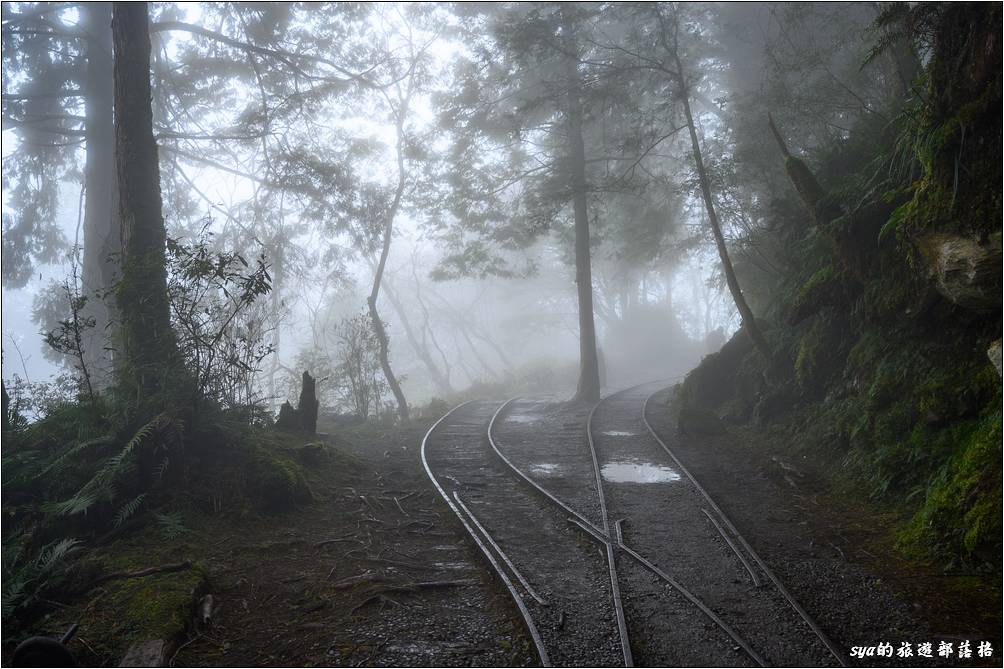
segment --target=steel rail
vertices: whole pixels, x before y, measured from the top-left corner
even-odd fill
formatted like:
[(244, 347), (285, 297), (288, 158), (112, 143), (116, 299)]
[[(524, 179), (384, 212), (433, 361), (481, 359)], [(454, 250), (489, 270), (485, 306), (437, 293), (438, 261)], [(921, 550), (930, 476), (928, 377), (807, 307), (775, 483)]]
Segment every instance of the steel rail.
[(755, 572), (744, 555), (740, 552), (735, 544), (725, 531), (721, 524), (702, 506), (701, 510), (717, 530), (721, 536), (744, 566), (748, 572), (755, 587), (760, 587), (761, 583)]
[[(495, 422), (502, 411), (518, 398), (513, 397), (502, 404), (489, 421), (488, 430), (488, 438), (489, 444), (496, 454), (509, 466), (511, 470), (561, 508), (586, 526), (590, 528), (589, 532), (601, 540), (605, 547), (611, 584), (612, 597), (625, 667), (633, 667), (633, 658), (630, 648), (627, 627), (622, 605), (613, 549), (613, 545), (609, 538), (609, 529), (601, 530), (579, 513), (547, 491), (519, 469), (502, 453), (494, 439), (493, 434)], [(607, 525), (607, 519), (601, 491), (600, 498), (605, 528)]]
[(510, 570), (530, 596), (543, 606), (547, 606), (548, 602), (538, 594), (524, 577), (511, 560), (484, 527), (475, 515), (467, 506), (461, 498), (458, 491), (454, 491), (453, 497), (459, 506), (469, 517), (472, 522)]
[(547, 667), (552, 666), (541, 636), (523, 599), (508, 576), (499, 564), (488, 548), (479, 538), (467, 520), (447, 494), (433, 473), (427, 459), (427, 443), (430, 435), (444, 420), (456, 411), (472, 403), (473, 399), (456, 406), (441, 417), (431, 426), (422, 439), (420, 450), (421, 459), (426, 472), (436, 489), (470, 535), (505, 585), (517, 606), (538, 653), (542, 666)]
[[(619, 581), (616, 570), (614, 547), (613, 542), (607, 541), (606, 546), (607, 558), (617, 622), (621, 637), (621, 643), (626, 667), (633, 667), (633, 659), (629, 642), (625, 616), (620, 596)], [(610, 538), (610, 526), (596, 450), (592, 434), (592, 421), (594, 413), (603, 400), (599, 400), (590, 410), (586, 423), (586, 434), (592, 460), (597, 491), (601, 512), (604, 534)]]
[(651, 562), (625, 544), (621, 527), (624, 519), (620, 519), (615, 522), (616, 538), (619, 547), (654, 574), (669, 584), (705, 614), (711, 621), (715, 623), (724, 631), (761, 667), (769, 666), (765, 661), (738, 633), (684, 586), (678, 582)]
[(656, 432), (647, 418), (648, 407), (653, 397), (662, 390), (650, 394), (643, 404), (642, 411), (642, 419), (649, 432), (673, 461), (701, 494), (741, 545), (753, 559), (781, 594), (826, 647), (841, 666), (848, 666), (841, 651), (797, 601), (766, 563), (738, 531), (722, 510), (663, 440)]
[[(736, 631), (727, 624), (695, 595), (649, 560), (625, 544), (621, 530), (622, 518), (615, 522), (616, 540), (616, 546), (646, 569), (678, 591), (727, 634), (760, 666), (764, 667), (769, 666)], [(574, 524), (595, 539), (601, 543), (606, 543), (603, 538), (597, 536), (586, 526), (576, 519), (569, 517), (568, 521)]]
[(489, 423), (488, 432), (489, 445), (500, 459), (517, 475), (564, 511), (588, 527), (590, 533), (604, 543), (609, 543), (609, 536), (583, 515), (555, 496), (518, 468), (511, 460), (502, 453), (495, 440), (493, 435), (496, 418), (513, 402), (519, 398), (514, 396), (503, 403), (495, 413)]
[[(494, 428), (496, 419), (508, 406), (518, 398), (514, 397), (506, 401), (499, 409), (489, 423), (489, 444), (501, 460), (517, 475), (546, 497), (551, 502), (571, 515), (568, 520), (608, 550), (612, 547), (621, 549), (630, 557), (680, 592), (720, 627), (761, 666), (767, 666), (764, 662), (735, 631), (726, 624), (701, 601), (666, 573), (621, 541), (612, 541), (609, 534), (605, 533), (581, 514), (544, 488), (526, 474), (502, 453), (494, 437)], [(614, 394), (621, 394), (639, 386), (635, 386)]]

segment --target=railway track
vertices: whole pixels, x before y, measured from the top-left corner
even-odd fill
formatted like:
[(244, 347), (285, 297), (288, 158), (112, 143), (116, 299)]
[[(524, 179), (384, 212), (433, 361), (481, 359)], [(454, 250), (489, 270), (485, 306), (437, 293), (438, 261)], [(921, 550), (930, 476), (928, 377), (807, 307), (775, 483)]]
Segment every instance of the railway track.
[(596, 474), (606, 492), (607, 513), (623, 525), (629, 545), (666, 570), (750, 644), (762, 664), (806, 666), (843, 663), (843, 655), (793, 597), (715, 503), (651, 427), (645, 414), (654, 387), (646, 384), (615, 393), (596, 405), (587, 424), (588, 443), (595, 459)]
[(844, 658), (651, 427), (645, 416), (653, 383), (612, 394), (591, 409), (513, 399), (501, 405), (476, 401), (456, 408), (432, 427), (423, 442), (423, 461), (433, 482), (474, 539), (515, 600), (543, 664), (633, 665), (636, 658), (644, 665), (814, 665), (842, 663)]
[(422, 444), (422, 462), (439, 493), (460, 520), (515, 601), (543, 666), (608, 666), (620, 663), (620, 644), (610, 594), (606, 562), (594, 544), (566, 522), (565, 515), (544, 504), (498, 459), (487, 444), (488, 425), (498, 409), (498, 403), (474, 401), (457, 407), (437, 422), (427, 433)]
[(735, 631), (672, 576), (619, 539), (621, 526), (607, 514), (605, 492), (583, 430), (589, 423), (592, 413), (587, 406), (562, 415), (560, 406), (514, 399), (502, 406), (490, 426), (490, 446), (513, 473), (534, 489), (553, 506), (566, 512), (571, 520), (604, 549), (608, 562), (616, 566), (621, 596), (615, 605), (621, 610), (624, 622), (621, 637), (630, 647), (622, 653), (622, 665), (631, 666), (635, 661), (644, 666), (699, 666), (713, 664), (732, 666), (755, 666), (762, 663), (756, 653)]

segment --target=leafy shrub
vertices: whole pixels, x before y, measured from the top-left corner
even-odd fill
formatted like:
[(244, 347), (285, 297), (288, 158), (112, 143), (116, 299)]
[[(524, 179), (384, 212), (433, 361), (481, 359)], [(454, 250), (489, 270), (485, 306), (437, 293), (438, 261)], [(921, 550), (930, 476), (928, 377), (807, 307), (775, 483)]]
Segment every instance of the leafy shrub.
[(214, 251), (210, 246), (211, 233), (204, 234), (190, 245), (172, 238), (167, 241), (168, 289), (172, 318), (184, 360), (194, 379), (194, 398), (206, 398), (225, 408), (253, 404), (261, 399), (257, 393), (255, 383), (262, 361), (274, 351), (268, 337), (276, 325), (274, 317), (260, 299), (271, 291), (271, 280), (264, 254), (255, 259), (253, 267), (239, 252)]

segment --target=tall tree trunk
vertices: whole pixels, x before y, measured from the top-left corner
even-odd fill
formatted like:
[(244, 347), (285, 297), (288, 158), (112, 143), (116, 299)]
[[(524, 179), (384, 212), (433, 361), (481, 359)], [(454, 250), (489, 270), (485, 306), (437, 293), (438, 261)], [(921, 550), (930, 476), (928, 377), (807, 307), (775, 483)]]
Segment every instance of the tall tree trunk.
[(83, 221), (83, 259), (81, 271), (82, 292), (88, 299), (81, 316), (94, 322), (84, 343), (84, 360), (91, 378), (99, 389), (107, 388), (112, 382), (113, 317), (111, 299), (107, 293), (114, 284), (116, 267), (113, 257), (121, 249), (117, 223), (117, 200), (113, 114), (112, 14), (111, 2), (85, 3), (80, 9), (86, 35), (85, 134), (86, 141), (85, 182), (85, 203)]
[(427, 345), (419, 339), (418, 335), (413, 327), (401, 302), (398, 298), (391, 284), (387, 283), (385, 287), (385, 291), (389, 301), (400, 319), (408, 340), (416, 354), (426, 367), (428, 371), (433, 384), (439, 393), (445, 395), (452, 394), (453, 390), (449, 380), (435, 362)]
[(704, 164), (700, 144), (692, 114), (689, 97), (689, 91), (675, 41), (672, 54), (676, 65), (681, 98), (692, 144), (693, 157), (698, 175), (703, 198), (718, 252), (726, 277), (728, 287), (741, 317), (744, 330), (767, 361), (771, 360), (770, 348), (757, 323), (753, 314), (744, 297), (728, 252), (712, 196), (710, 184)]
[[(270, 395), (268, 400), (270, 407), (274, 407), (279, 401), (279, 393), (276, 382), (276, 377), (279, 371), (280, 364), (282, 325), (280, 314), (282, 303), (281, 295), (284, 288), (285, 270), (285, 240), (280, 238), (273, 267), (272, 278), (272, 286), (270, 298), (272, 313), (278, 320), (273, 331), (271, 344), (273, 349), (267, 379)], [(312, 344), (317, 345), (316, 339)]]
[(379, 345), (379, 356), (382, 370), (398, 404), (398, 414), (404, 420), (408, 420), (409, 410), (405, 396), (389, 362), (389, 339), (377, 308), (377, 302), (384, 272), (391, 245), (394, 221), (399, 208), (406, 184), (403, 147), (403, 122), (407, 107), (406, 102), (399, 111), (396, 125), (397, 139), (396, 147), (398, 174), (398, 183), (383, 233), (381, 254), (375, 271), (371, 292), (367, 299), (369, 313)]
[[(587, 184), (585, 172), (585, 152), (582, 131), (582, 113), (580, 95), (581, 86), (576, 60), (569, 58), (566, 64), (570, 84), (567, 96), (566, 125), (568, 136), (568, 165), (573, 196), (576, 278), (578, 305), (580, 356), (580, 374), (574, 401), (595, 402), (600, 399), (600, 382), (596, 343), (592, 288), (590, 230), (587, 205)], [(566, 19), (565, 24), (569, 42), (572, 41), (571, 22)], [(574, 48), (567, 53), (576, 53)]]
[(150, 75), (150, 43), (147, 6), (145, 2), (115, 2), (113, 10), (112, 30), (114, 43), (115, 143), (123, 256), (122, 275), (117, 294), (123, 355), (118, 358), (122, 380), (137, 400), (144, 402), (161, 390), (180, 371), (180, 357), (170, 320), (165, 261), (166, 234), (162, 211), (157, 145), (153, 134)]

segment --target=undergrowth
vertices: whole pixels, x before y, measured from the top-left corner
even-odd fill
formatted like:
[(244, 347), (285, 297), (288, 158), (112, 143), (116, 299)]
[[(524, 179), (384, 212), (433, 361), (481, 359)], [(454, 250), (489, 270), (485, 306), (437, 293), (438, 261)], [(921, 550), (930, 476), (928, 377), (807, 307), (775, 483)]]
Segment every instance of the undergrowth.
[[(1000, 569), (1001, 546), (1001, 376), (988, 357), (988, 347), (1001, 336), (1000, 261), (1000, 67), (983, 61), (999, 51), (980, 47), (1000, 21), (999, 7), (938, 5), (907, 10), (921, 13), (938, 36), (930, 65), (919, 83), (929, 93), (906, 105), (896, 125), (879, 128), (857, 127), (845, 144), (816, 153), (813, 168), (829, 190), (826, 199), (840, 210), (834, 220), (788, 226), (805, 232), (792, 246), (793, 263), (773, 288), (776, 307), (767, 329), (777, 359), (769, 369), (751, 352), (735, 355), (742, 331), (719, 353), (709, 357), (686, 379), (681, 394), (681, 417), (709, 408), (725, 421), (786, 431), (787, 448), (816, 459), (833, 482), (846, 491), (865, 491), (874, 505), (897, 510), (902, 520), (895, 537), (903, 553), (938, 560), (949, 569)], [(959, 270), (946, 280), (970, 280), (958, 294), (944, 288), (941, 267), (926, 249), (933, 240), (958, 240), (957, 248), (979, 250), (971, 262), (997, 257), (986, 278)]]

